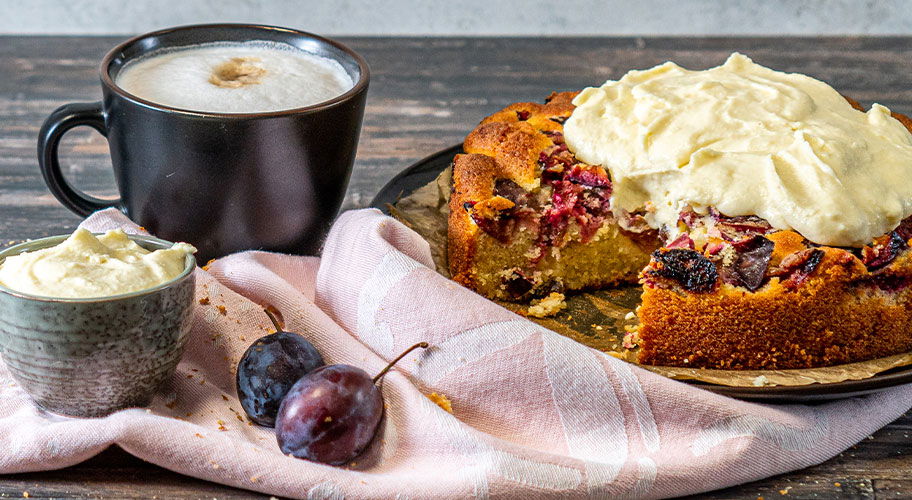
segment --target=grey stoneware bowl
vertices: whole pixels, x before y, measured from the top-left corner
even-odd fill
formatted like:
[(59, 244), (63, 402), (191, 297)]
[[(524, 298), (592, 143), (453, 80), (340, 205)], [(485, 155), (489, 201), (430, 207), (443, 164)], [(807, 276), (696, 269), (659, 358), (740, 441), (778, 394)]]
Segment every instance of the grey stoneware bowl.
[[(146, 406), (160, 385), (172, 375), (182, 355), (189, 333), (194, 292), (196, 260), (188, 254), (183, 273), (174, 279), (152, 288), (116, 296), (82, 299), (41, 297), (15, 291), (0, 285), (0, 348), (4, 362), (14, 378), (39, 406), (49, 411), (67, 416), (86, 417), (104, 416), (122, 408)], [(39, 239), (10, 247), (0, 252), (0, 263), (10, 256), (56, 245), (69, 237), (64, 235)], [(148, 236), (129, 235), (130, 239), (149, 250), (171, 247), (172, 243)]]

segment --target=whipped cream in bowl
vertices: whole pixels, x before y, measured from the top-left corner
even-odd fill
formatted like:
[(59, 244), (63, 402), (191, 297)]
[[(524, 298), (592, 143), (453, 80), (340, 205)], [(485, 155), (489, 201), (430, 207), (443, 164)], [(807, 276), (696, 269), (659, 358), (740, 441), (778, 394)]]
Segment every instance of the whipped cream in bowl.
[(195, 248), (185, 243), (176, 244), (152, 237), (112, 231), (98, 236), (82, 229), (72, 234), (29, 241), (0, 251), (0, 353), (11, 374), (37, 405), (53, 413), (82, 417), (102, 416), (123, 408), (147, 405), (160, 385), (173, 374), (189, 338), (195, 290)]
[(109, 231), (101, 235), (95, 235), (84, 229), (79, 229), (57, 245), (8, 256), (0, 265), (0, 284), (15, 291), (37, 296), (60, 298), (98, 298), (115, 296), (150, 289), (173, 280), (188, 270), (188, 257), (197, 250), (187, 243), (175, 243), (170, 248), (146, 249), (121, 230)]
[(875, 103), (867, 113), (855, 109), (830, 85), (805, 75), (775, 71), (757, 64), (736, 52), (723, 65), (703, 71), (690, 71), (670, 62), (643, 71), (630, 71), (619, 80), (583, 90), (574, 100), (575, 109), (563, 128), (568, 146), (583, 162), (602, 165), (610, 171), (613, 183), (612, 206), (629, 211), (643, 211), (650, 226), (675, 235), (679, 213), (688, 206), (705, 215), (712, 206), (727, 216), (757, 215), (767, 220), (774, 228), (795, 230), (812, 242), (828, 245), (860, 247), (892, 229), (912, 213), (912, 134), (882, 106)]

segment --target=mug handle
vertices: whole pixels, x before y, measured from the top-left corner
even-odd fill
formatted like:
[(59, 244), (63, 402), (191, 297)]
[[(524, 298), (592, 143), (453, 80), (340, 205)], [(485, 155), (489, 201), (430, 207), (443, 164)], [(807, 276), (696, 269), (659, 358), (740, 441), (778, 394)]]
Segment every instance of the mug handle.
[(90, 126), (107, 138), (105, 119), (101, 101), (93, 103), (73, 103), (64, 105), (55, 110), (44, 122), (39, 132), (38, 149), (38, 159), (42, 174), (50, 191), (63, 205), (80, 216), (86, 216), (96, 211), (111, 207), (121, 207), (121, 199), (105, 200), (91, 196), (74, 188), (65, 178), (62, 173), (58, 157), (58, 147), (63, 136), (68, 130), (81, 125)]

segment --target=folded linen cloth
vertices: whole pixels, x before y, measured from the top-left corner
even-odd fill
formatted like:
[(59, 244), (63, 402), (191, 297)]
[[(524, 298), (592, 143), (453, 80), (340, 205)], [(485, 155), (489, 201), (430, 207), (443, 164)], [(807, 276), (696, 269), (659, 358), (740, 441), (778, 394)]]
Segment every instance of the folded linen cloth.
[[(220, 259), (198, 273), (197, 302), (191, 338), (177, 372), (148, 409), (127, 409), (100, 419), (65, 418), (38, 410), (0, 364), (0, 474), (55, 469), (82, 462), (113, 444), (146, 461), (186, 475), (269, 494), (308, 499), (375, 498), (546, 498), (663, 497), (711, 490), (813, 465), (832, 457), (907, 411), (912, 403), (912, 385), (818, 406), (767, 406), (734, 400), (662, 377), (586, 347), (513, 314), (435, 273), (428, 246), (417, 234), (373, 209), (343, 213), (329, 235), (322, 259), (249, 251)], [(350, 363), (374, 374), (399, 352), (421, 340), (433, 347), (404, 359), (382, 382), (386, 411), (379, 435), (366, 452), (347, 467), (334, 467), (288, 457), (280, 452), (272, 430), (249, 424), (236, 399), (234, 376), (238, 359), (250, 343), (270, 330), (261, 305), (271, 304), (282, 312), (288, 330), (304, 334), (330, 363)], [(120, 227), (136, 233), (140, 230), (116, 210), (91, 215), (82, 226), (98, 231)], [(434, 391), (452, 400), (451, 415), (425, 396)]]

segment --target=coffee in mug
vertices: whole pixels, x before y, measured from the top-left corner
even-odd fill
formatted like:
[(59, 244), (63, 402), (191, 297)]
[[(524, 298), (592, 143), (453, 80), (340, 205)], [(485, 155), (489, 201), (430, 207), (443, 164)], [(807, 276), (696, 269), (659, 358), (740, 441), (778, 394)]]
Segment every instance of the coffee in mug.
[[(155, 235), (168, 240), (189, 242), (199, 249), (197, 259), (204, 261), (238, 251), (252, 249), (315, 255), (341, 206), (354, 161), (369, 82), (368, 64), (356, 53), (335, 41), (293, 29), (255, 25), (219, 24), (171, 28), (135, 37), (113, 48), (103, 59), (100, 70), (102, 102), (65, 104), (50, 115), (39, 133), (39, 164), (50, 191), (67, 207), (80, 215), (114, 206)], [(113, 200), (100, 199), (79, 191), (65, 179), (56, 153), (63, 134), (75, 126), (90, 126), (107, 137), (120, 198)]]
[(160, 105), (201, 112), (218, 113), (253, 113), (279, 111), (310, 106), (343, 94), (354, 86), (352, 78), (336, 60), (309, 53), (288, 45), (266, 41), (251, 41), (239, 43), (210, 43), (176, 49), (158, 51), (128, 63), (117, 76), (115, 84), (129, 93)]

